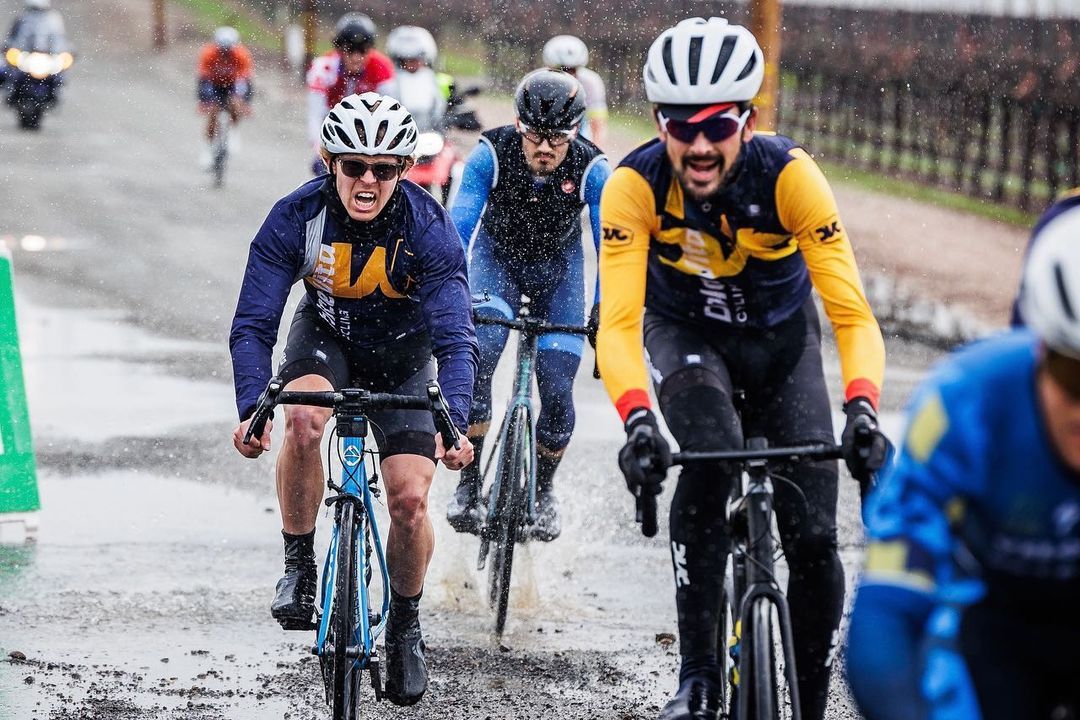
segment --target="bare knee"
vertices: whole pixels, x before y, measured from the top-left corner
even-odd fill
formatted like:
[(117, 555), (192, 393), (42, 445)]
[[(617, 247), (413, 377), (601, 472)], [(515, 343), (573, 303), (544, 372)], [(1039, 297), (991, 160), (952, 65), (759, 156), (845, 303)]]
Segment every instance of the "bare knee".
[(323, 435), (330, 413), (325, 409), (306, 406), (292, 406), (286, 410), (286, 433), (285, 442), (295, 450), (302, 453), (319, 452)]
[(393, 524), (403, 531), (410, 533), (419, 531), (427, 520), (427, 495), (421, 484), (411, 484), (396, 493), (390, 494), (388, 498), (388, 510)]

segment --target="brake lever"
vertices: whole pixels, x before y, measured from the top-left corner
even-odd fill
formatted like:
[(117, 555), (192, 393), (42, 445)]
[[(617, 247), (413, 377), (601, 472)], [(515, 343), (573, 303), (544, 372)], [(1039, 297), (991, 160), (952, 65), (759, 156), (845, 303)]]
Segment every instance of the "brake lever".
[[(438, 431), (442, 436), (444, 447), (452, 446), (456, 451), (461, 449), (459, 430), (454, 426), (450, 417), (449, 407), (436, 380), (430, 380), (427, 386), (427, 395), (432, 408), (433, 417)], [(447, 442), (448, 438), (453, 440), (451, 444)]]

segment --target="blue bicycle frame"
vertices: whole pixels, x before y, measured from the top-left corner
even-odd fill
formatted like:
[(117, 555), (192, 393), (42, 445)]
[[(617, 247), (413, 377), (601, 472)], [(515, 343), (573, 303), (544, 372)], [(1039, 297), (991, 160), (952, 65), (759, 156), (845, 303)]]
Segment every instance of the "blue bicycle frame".
[[(365, 461), (365, 441), (363, 437), (339, 436), (342, 466), (341, 494), (335, 503), (356, 502), (345, 497), (359, 498), (364, 512), (358, 512), (353, 541), (357, 561), (356, 576), (359, 589), (359, 607), (353, 608), (359, 621), (351, 644), (363, 648), (362, 656), (357, 658), (355, 670), (366, 668), (373, 655), (374, 644), (385, 628), (390, 602), (388, 569), (375, 515), (373, 498)], [(341, 528), (335, 519), (331, 542), (324, 565), (321, 608), (316, 645), (312, 652), (322, 658), (325, 652), (337, 575), (337, 554)], [(368, 569), (367, 545), (369, 541), (373, 543), (383, 585), (383, 595), (381, 611), (373, 627), (370, 612), (370, 592), (366, 580)], [(367, 426), (365, 418), (354, 418), (353, 422)], [(365, 522), (370, 523), (370, 539), (366, 529)]]

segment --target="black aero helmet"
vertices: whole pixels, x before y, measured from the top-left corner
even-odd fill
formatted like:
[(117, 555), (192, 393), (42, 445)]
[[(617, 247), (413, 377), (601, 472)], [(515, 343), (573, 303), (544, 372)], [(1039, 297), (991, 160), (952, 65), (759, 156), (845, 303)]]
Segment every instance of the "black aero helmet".
[(526, 75), (518, 85), (515, 94), (515, 110), (520, 121), (531, 128), (542, 130), (570, 131), (580, 124), (586, 111), (584, 92), (578, 80), (567, 72), (545, 68), (536, 70)]
[(376, 28), (372, 20), (367, 15), (360, 13), (347, 13), (340, 18), (335, 26), (335, 32), (333, 40), (334, 47), (342, 51), (364, 51), (373, 46), (376, 35)]

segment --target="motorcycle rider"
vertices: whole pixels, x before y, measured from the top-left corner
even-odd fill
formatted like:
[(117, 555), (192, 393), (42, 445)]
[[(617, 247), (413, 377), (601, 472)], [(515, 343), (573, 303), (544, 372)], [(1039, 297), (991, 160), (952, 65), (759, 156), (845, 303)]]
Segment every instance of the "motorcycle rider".
[(430, 32), (419, 26), (399, 26), (390, 33), (387, 39), (386, 51), (395, 64), (397, 72), (393, 77), (378, 86), (377, 92), (396, 98), (408, 109), (421, 132), (439, 130), (447, 105), (438, 77), (433, 68), (437, 55), (437, 44)]
[(243, 117), (250, 115), (250, 103), (254, 65), (250, 52), (240, 41), (239, 33), (234, 27), (222, 26), (215, 30), (212, 42), (204, 45), (200, 52), (198, 67), (198, 90), (199, 112), (207, 117), (205, 136), (206, 144), (200, 163), (205, 167), (209, 167), (212, 153), (211, 144), (217, 132), (218, 110), (223, 107), (228, 110), (234, 125)]
[(315, 155), (312, 165), (313, 174), (322, 174), (326, 169), (318, 153), (321, 146), (320, 136), (323, 122), (329, 110), (348, 95), (375, 91), (379, 85), (394, 76), (394, 66), (390, 59), (374, 48), (377, 31), (373, 21), (366, 14), (351, 12), (342, 16), (335, 25), (333, 40), (334, 50), (314, 59), (307, 73), (308, 97), (307, 126), (309, 139)]
[(605, 84), (599, 75), (587, 67), (589, 56), (587, 46), (580, 38), (570, 35), (557, 35), (548, 40), (543, 49), (542, 55), (544, 64), (550, 68), (562, 70), (575, 76), (584, 88), (586, 103), (586, 122), (582, 123), (581, 136), (601, 147), (605, 144), (608, 112)]
[[(51, 0), (25, 0), (23, 12), (15, 20), (9, 31), (3, 46), (4, 50), (15, 48), (30, 52), (40, 52), (53, 53), (70, 52), (70, 46), (67, 39), (63, 18), (57, 10), (51, 8)], [(10, 76), (8, 64), (3, 62), (0, 66), (0, 87)], [(61, 75), (56, 75), (55, 86), (59, 86)]]

